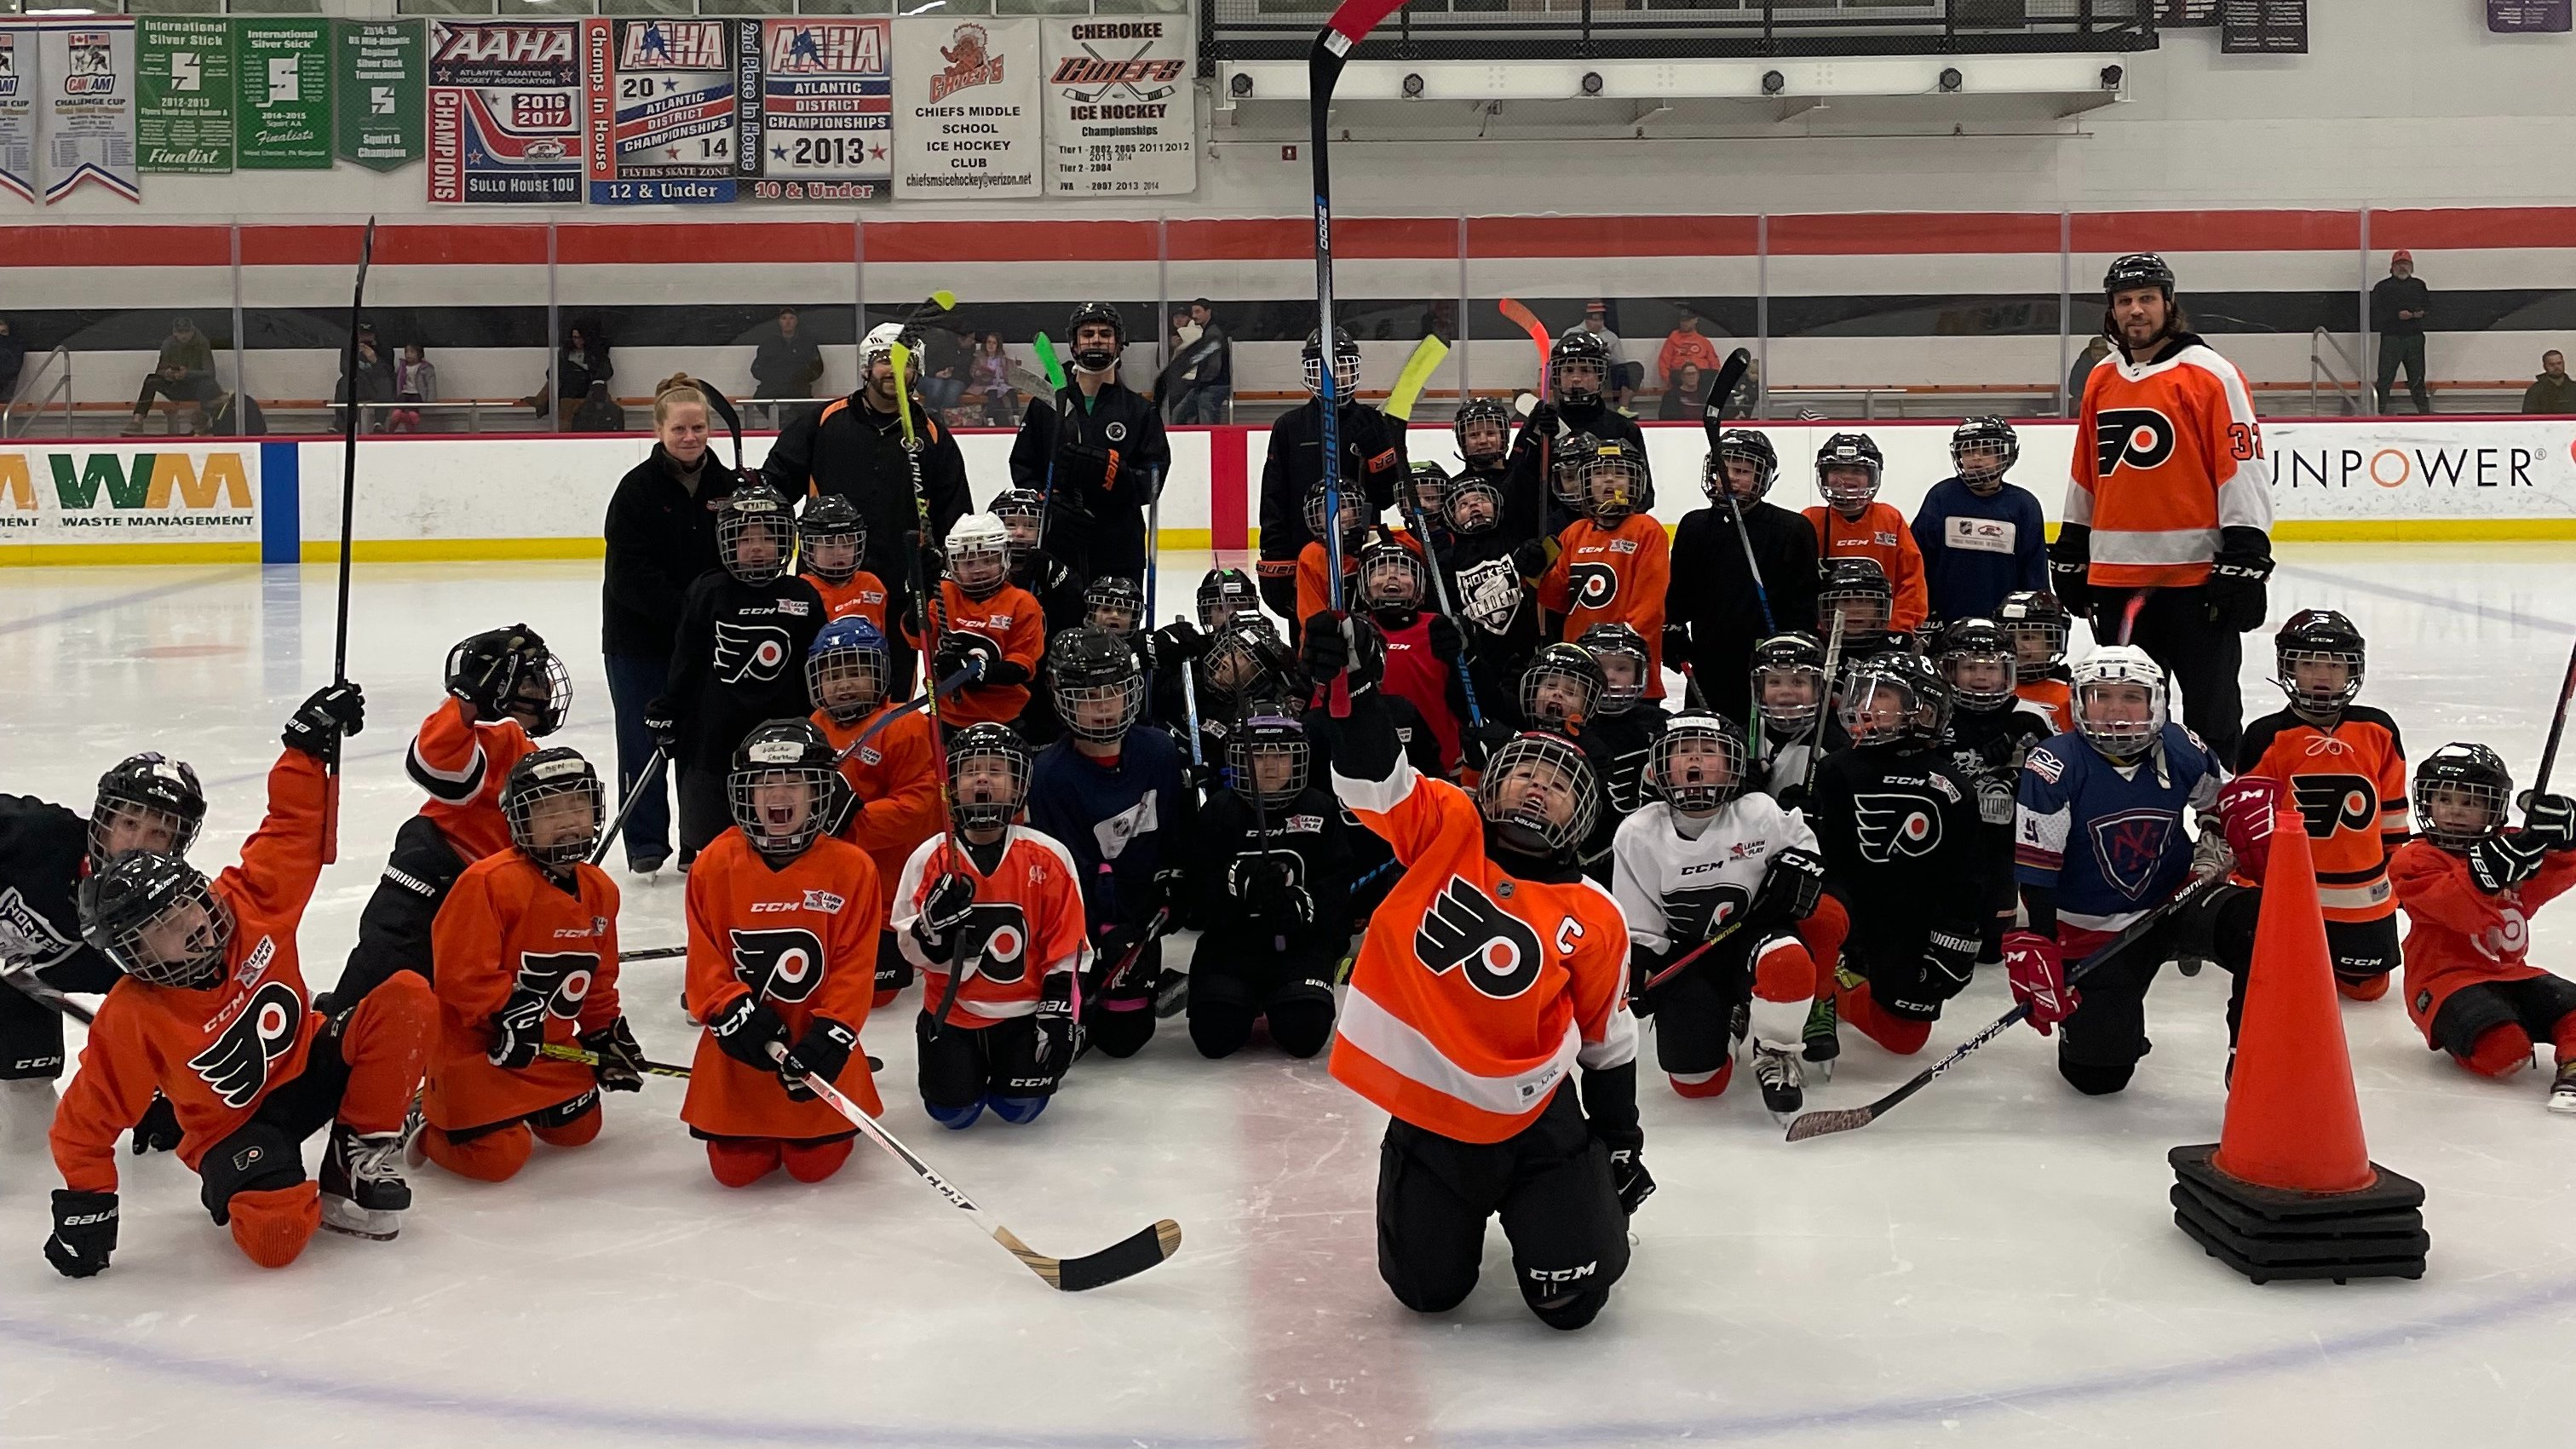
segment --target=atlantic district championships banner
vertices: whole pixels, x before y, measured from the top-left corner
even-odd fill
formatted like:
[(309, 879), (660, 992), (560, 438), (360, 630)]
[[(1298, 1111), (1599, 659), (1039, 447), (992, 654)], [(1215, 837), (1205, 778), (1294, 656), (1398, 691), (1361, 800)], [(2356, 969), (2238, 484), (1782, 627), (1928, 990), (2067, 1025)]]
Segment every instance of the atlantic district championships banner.
[(592, 204), (721, 203), (736, 199), (735, 164), (739, 142), (739, 83), (734, 54), (735, 23), (724, 19), (656, 18), (583, 21), (588, 199)]
[(434, 20), (431, 27), (428, 69), (429, 202), (439, 203), (579, 204), (583, 196), (580, 21), (482, 22)]
[(39, 145), (44, 164), (46, 204), (59, 203), (85, 185), (96, 184), (130, 201), (140, 201), (135, 152), (135, 105), (137, 93), (133, 21), (48, 27), (40, 32), (44, 102), (39, 112)]
[(923, 198), (1032, 197), (1040, 195), (1040, 23), (1036, 18), (978, 19), (905, 18), (894, 21), (894, 149), (896, 185), (901, 192)]
[(821, 17), (735, 21), (746, 101), (736, 173), (748, 183), (743, 194), (754, 200), (884, 201), (890, 199), (893, 168), (891, 40), (888, 20)]
[(1189, 78), (1194, 52), (1191, 18), (1185, 14), (1057, 17), (1045, 20), (1047, 194), (1054, 196), (1150, 196), (1187, 194), (1196, 187), (1195, 95)]

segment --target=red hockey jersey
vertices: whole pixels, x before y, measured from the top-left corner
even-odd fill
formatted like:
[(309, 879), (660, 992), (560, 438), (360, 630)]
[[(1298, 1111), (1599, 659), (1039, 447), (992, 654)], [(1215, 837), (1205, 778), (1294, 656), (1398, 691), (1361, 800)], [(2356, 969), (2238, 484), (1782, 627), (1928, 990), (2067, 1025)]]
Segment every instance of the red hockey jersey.
[(2536, 876), (2505, 892), (2491, 895), (2478, 887), (2464, 856), (2417, 838), (2398, 849), (2389, 867), (2397, 902), (2405, 908), (2410, 925), (2402, 947), (2406, 1011), (2431, 1044), (2431, 1025), (2452, 993), (2471, 985), (2522, 980), (2549, 974), (2527, 962), (2531, 914), (2576, 883), (2576, 851), (2547, 854)]
[(825, 621), (852, 616), (865, 618), (884, 635), (887, 625), (887, 590), (881, 578), (862, 568), (844, 582), (836, 585), (809, 571), (801, 575), (825, 604)]

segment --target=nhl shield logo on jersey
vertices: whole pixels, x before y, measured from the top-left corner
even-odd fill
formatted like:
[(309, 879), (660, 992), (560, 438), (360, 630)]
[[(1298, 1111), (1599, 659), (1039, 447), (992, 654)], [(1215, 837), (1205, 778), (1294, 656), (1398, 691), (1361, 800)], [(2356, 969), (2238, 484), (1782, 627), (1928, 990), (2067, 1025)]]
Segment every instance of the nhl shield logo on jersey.
[(760, 930), (733, 930), (729, 934), (736, 975), (759, 997), (784, 1002), (804, 1001), (821, 982), (824, 972), (824, 949), (815, 933), (797, 927)]
[(1939, 808), (1929, 797), (1908, 793), (1866, 793), (1854, 795), (1854, 815), (1858, 848), (1865, 860), (1882, 865), (1897, 857), (1922, 858), (1941, 845), (1942, 831)]
[(718, 619), (715, 623), (715, 672), (724, 684), (767, 683), (780, 678), (791, 652), (791, 638), (783, 627), (772, 625), (741, 625)]
[(1541, 941), (1530, 925), (1506, 911), (1465, 878), (1453, 875), (1422, 921), (1414, 940), (1415, 957), (1437, 977), (1463, 968), (1466, 981), (1480, 993), (1496, 999), (1510, 999), (1528, 990), (1537, 980), (1542, 964)]
[(304, 1003), (288, 983), (273, 980), (260, 987), (238, 1018), (211, 1044), (187, 1063), (228, 1108), (241, 1109), (256, 1100), (267, 1079), (269, 1063), (287, 1054), (296, 1043)]
[(2131, 900), (2142, 899), (2153, 881), (2178, 822), (2174, 815), (2162, 810), (2142, 809), (2115, 813), (2090, 822), (2089, 828), (2097, 864), (2105, 880)]
[(2177, 433), (2173, 423), (2163, 412), (2150, 407), (2101, 409), (2096, 418), (2096, 440), (2100, 475), (2107, 477), (2123, 465), (2150, 471), (2167, 461), (2175, 450)]

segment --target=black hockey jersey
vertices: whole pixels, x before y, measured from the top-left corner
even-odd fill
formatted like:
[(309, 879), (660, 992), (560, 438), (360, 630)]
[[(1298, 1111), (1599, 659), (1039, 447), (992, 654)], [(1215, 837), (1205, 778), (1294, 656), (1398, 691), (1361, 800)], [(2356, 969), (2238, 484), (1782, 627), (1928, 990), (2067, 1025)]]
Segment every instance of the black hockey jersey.
[[(1088, 400), (1071, 384), (1051, 399), (1031, 398), (1008, 464), (1014, 488), (1045, 492), (1052, 481), (1045, 547), (1086, 579), (1117, 575), (1141, 580), (1146, 564), (1145, 513), (1155, 481), (1169, 473), (1170, 453), (1161, 418), (1153, 403), (1113, 380)], [(1050, 444), (1053, 452), (1052, 480), (1049, 475)]]
[(88, 820), (66, 808), (28, 795), (0, 795), (0, 962), (37, 969), (44, 983), (62, 991), (105, 992), (122, 976), (115, 966), (82, 939), (76, 900), (77, 887), (86, 867)]
[(1974, 942), (1981, 933), (1997, 864), (1982, 840), (1975, 790), (1960, 780), (1941, 753), (1916, 746), (1840, 750), (1826, 757), (1803, 813), (1815, 832), (1826, 864), (1826, 885), (1850, 910), (1849, 947), (1867, 960), (1899, 961), (1919, 958), (1933, 929)]
[(680, 731), (679, 758), (718, 772), (729, 767), (732, 752), (752, 728), (771, 719), (805, 719), (812, 711), (803, 669), (807, 651), (825, 619), (825, 606), (810, 583), (792, 574), (762, 585), (743, 584), (723, 571), (704, 574), (690, 587), (683, 604), (665, 695)]
[[(1187, 898), (1191, 922), (1206, 934), (1251, 938), (1262, 947), (1295, 949), (1320, 943), (1337, 945), (1347, 940), (1352, 917), (1349, 894), (1353, 859), (1340, 803), (1323, 787), (1311, 784), (1289, 802), (1265, 805), (1260, 812), (1231, 789), (1215, 794), (1200, 817), (1198, 842), (1187, 860)], [(1292, 882), (1306, 890), (1313, 904), (1312, 925), (1255, 917), (1240, 892), (1246, 873), (1265, 856), (1288, 859)]]
[[(1742, 720), (1749, 705), (1751, 661), (1754, 645), (1769, 633), (1814, 628), (1818, 550), (1814, 530), (1803, 516), (1763, 501), (1743, 509), (1745, 529), (1762, 576), (1759, 594), (1731, 514), (1722, 505), (1694, 510), (1682, 518), (1673, 541), (1666, 617), (1668, 629), (1684, 630), (1688, 643), (1678, 658), (1667, 645), (1666, 663), (1690, 666), (1712, 709)], [(1762, 603), (1766, 596), (1774, 629), (1766, 629)]]

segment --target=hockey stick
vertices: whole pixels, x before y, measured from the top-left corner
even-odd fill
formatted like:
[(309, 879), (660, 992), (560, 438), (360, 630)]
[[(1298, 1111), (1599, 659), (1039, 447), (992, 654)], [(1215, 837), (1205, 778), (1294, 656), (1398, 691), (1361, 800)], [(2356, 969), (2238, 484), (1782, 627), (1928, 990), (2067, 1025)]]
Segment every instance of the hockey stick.
[(1778, 630), (1762, 573), (1751, 544), (1740, 505), (1719, 450), (1724, 408), (1750, 367), (1750, 352), (1740, 348), (1728, 357), (1719, 375), (1712, 382), (1703, 407), (1704, 428), (1712, 456), (1717, 458), (1719, 492), (1725, 501), (1746, 560), (1766, 634), (1776, 634)]
[(618, 959), (621, 965), (642, 961), (683, 958), (689, 949), (684, 945), (671, 947), (651, 948), (621, 952)]
[[(1939, 1061), (1926, 1068), (1892, 1092), (1860, 1108), (1810, 1111), (1799, 1116), (1788, 1126), (1786, 1141), (1793, 1142), (1865, 1127), (1929, 1085), (1932, 1081), (2030, 1015), (2030, 1004), (2023, 1001)], [(2089, 956), (2065, 979), (2071, 989), (2089, 974), (2127, 950), (2183, 905), (2195, 898), (2225, 874), (2220, 872), (2192, 876), (2168, 901), (2147, 913)]]
[[(1458, 627), (1440, 562), (1432, 552), (1430, 535), (1409, 478), (1398, 485), (1399, 507), (1409, 528), (1423, 549), (1425, 570), (1431, 581), (1440, 615)], [(1471, 726), (1481, 730), (1484, 718), (1472, 681), (1472, 674), (1463, 651), (1455, 666)], [(1460, 630), (1462, 645), (1465, 641), (1464, 631)]]
[[(548, 1042), (539, 1044), (538, 1054), (542, 1058), (584, 1064), (595, 1068), (601, 1064), (600, 1054), (569, 1044)], [(688, 1080), (692, 1078), (692, 1068), (675, 1064), (643, 1060), (638, 1069), (642, 1074)], [(882, 1060), (871, 1055), (866, 1058), (871, 1072), (883, 1071), (884, 1067)]]
[[(923, 665), (927, 675), (935, 661), (939, 636), (946, 632), (944, 600), (927, 566), (928, 553), (935, 546), (922, 469), (923, 440), (916, 431), (908, 382), (911, 360), (910, 349), (898, 342), (890, 350), (890, 362), (909, 473), (917, 528), (916, 546), (911, 556), (911, 583), (923, 632)], [(956, 836), (954, 800), (945, 742), (939, 727), (935, 693), (932, 702), (924, 707), (934, 723), (931, 735), (933, 762), (946, 821), (947, 847), (952, 859), (963, 857)]]
[(2576, 651), (2571, 651), (2568, 668), (2564, 677), (2552, 722), (2532, 786), (2522, 793), (2518, 803), (2525, 813), (2526, 824), (2533, 799), (2544, 793), (2553, 771), (2568, 717), (2571, 699), (2576, 699)]
[(92, 1022), (94, 1013), (71, 998), (65, 993), (43, 982), (37, 975), (34, 967), (15, 962), (0, 966), (0, 982), (16, 990), (34, 1002), (84, 1025)]
[(1545, 326), (1526, 305), (1513, 298), (1506, 297), (1499, 300), (1498, 309), (1505, 318), (1521, 328), (1532, 338), (1539, 356), (1538, 393), (1542, 400), (1548, 399), (1550, 392), (1548, 363), (1552, 340)]
[(632, 811), (647, 790), (658, 790), (662, 772), (668, 764), (669, 757), (666, 747), (657, 745), (633, 785), (626, 793), (618, 810), (601, 835), (599, 843), (589, 859), (589, 865), (598, 866), (605, 860), (616, 842)]
[[(803, 1085), (834, 1108), (875, 1144), (906, 1166), (1051, 1287), (1074, 1293), (1118, 1282), (1158, 1265), (1175, 1254), (1183, 1238), (1179, 1224), (1166, 1218), (1098, 1252), (1078, 1258), (1060, 1259), (1036, 1253), (1006, 1226), (988, 1214), (821, 1076), (809, 1073), (802, 1078)], [(788, 1053), (784, 1045), (772, 1044), (771, 1058), (783, 1063)]]
[(1824, 661), (1824, 677), (1820, 687), (1819, 713), (1815, 728), (1815, 741), (1811, 746), (1802, 781), (1802, 790), (1808, 797), (1812, 797), (1820, 764), (1825, 752), (1824, 746), (1826, 725), (1834, 706), (1833, 697), (1845, 633), (1845, 615), (1842, 609), (1836, 608)]
[(1408, 422), (1430, 377), (1445, 359), (1451, 348), (1434, 334), (1423, 337), (1399, 374), (1383, 410), (1389, 416), (1401, 422)]
[(1678, 974), (1715, 946), (1729, 937), (1742, 925), (1745, 918), (1740, 915), (1725, 924), (1713, 935), (1680, 959), (1650, 976), (1630, 997), (1631, 1002), (1660, 986)]
[[(836, 765), (849, 759), (882, 730), (903, 717), (932, 708), (930, 696), (921, 696), (887, 710), (837, 754)], [(937, 697), (946, 697), (981, 677), (981, 660), (977, 659), (935, 683), (933, 694)]]
[(1038, 332), (1033, 339), (1034, 352), (1050, 388), (1050, 423), (1047, 459), (1041, 491), (1042, 498), (1039, 543), (1041, 550), (1046, 546), (1048, 530), (1052, 515), (1052, 495), (1057, 459), (1061, 446), (1068, 379), (1051, 339), (1043, 332)]
[[(335, 688), (347, 685), (346, 664), (351, 596), (356, 446), (362, 407), (359, 395), (358, 344), (366, 280), (371, 264), (376, 221), (371, 215), (364, 228), (356, 273), (344, 360), (347, 395), (343, 423), (343, 465), (333, 682)], [(341, 784), (340, 736), (335, 730), (324, 763), (326, 782), (324, 797), (321, 860), (326, 866), (337, 861)]]
[(1146, 527), (1147, 558), (1142, 586), (1142, 608), (1139, 622), (1148, 632), (1144, 637), (1150, 640), (1150, 621), (1155, 615), (1159, 569), (1159, 500), (1163, 482), (1162, 466), (1157, 464), (1148, 466), (1147, 474), (1149, 487)]
[(705, 397), (709, 406), (726, 426), (732, 445), (734, 474), (738, 482), (745, 478), (742, 425), (738, 412), (723, 390), (701, 379), (691, 378), (688, 383)]
[(2129, 644), (2135, 624), (2142, 610), (2150, 591), (2146, 588), (2139, 588), (2124, 601), (2115, 641), (2117, 645), (2125, 646)]
[(1137, 941), (1130, 945), (1103, 981), (1103, 995), (1122, 984), (1141, 959), (1142, 952), (1147, 945), (1163, 936), (1171, 913), (1168, 906), (1161, 906), (1152, 916)]
[[(1203, 771), (1205, 767), (1200, 729), (1200, 716), (1195, 678), (1194, 661), (1184, 658), (1181, 662), (1181, 679), (1187, 727), (1189, 731), (1189, 752), (1193, 766)], [(1176, 622), (1186, 622), (1185, 616), (1176, 616)]]
[(1738, 348), (1730, 354), (1711, 383), (1703, 404), (1703, 424), (1711, 449), (1715, 449), (1724, 427), (1724, 410), (1750, 369), (1753, 357), (1748, 349)]

